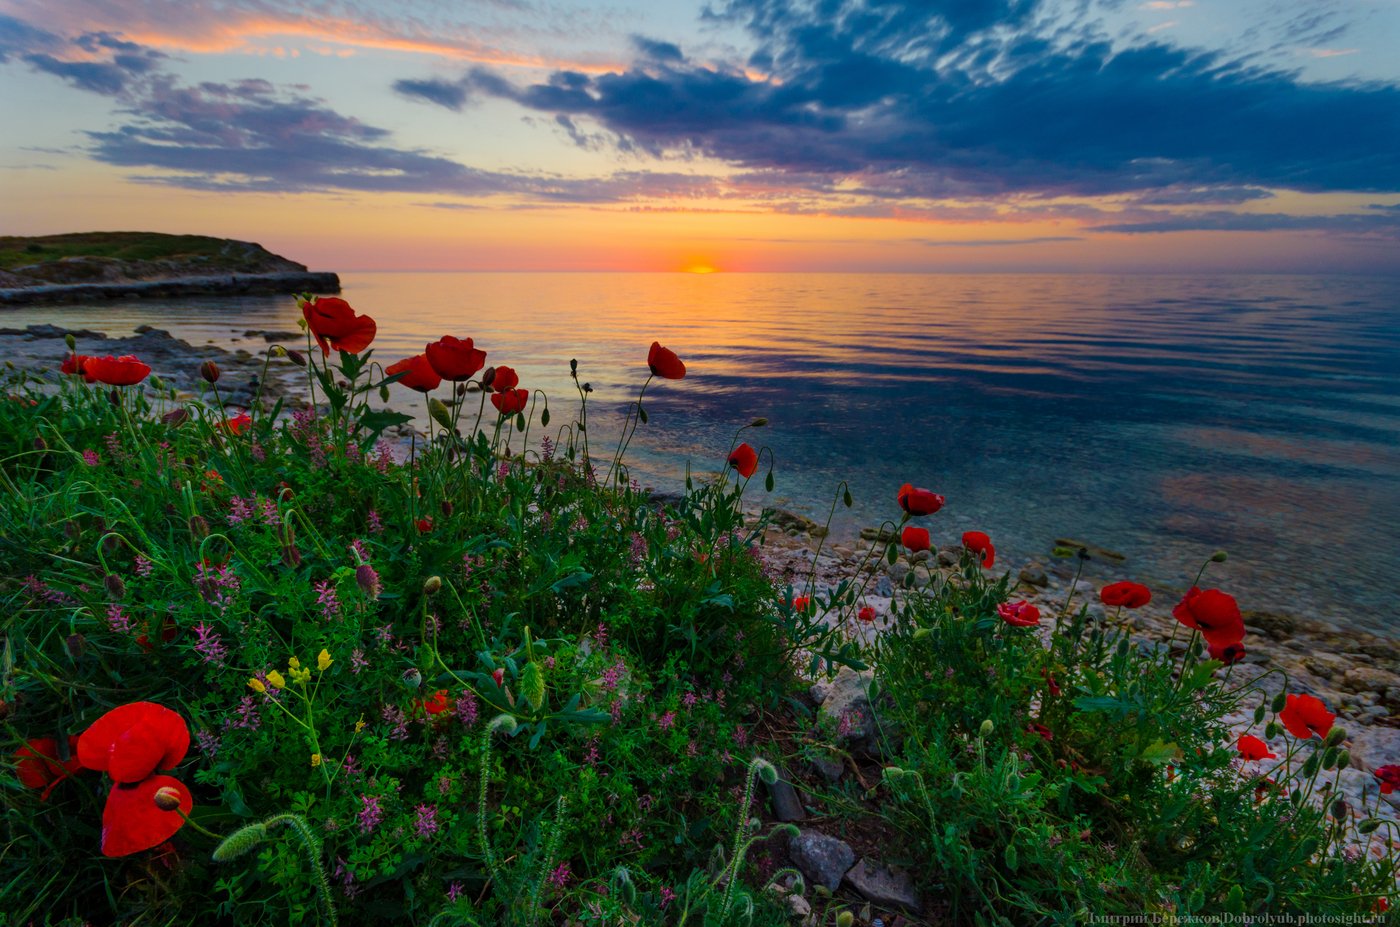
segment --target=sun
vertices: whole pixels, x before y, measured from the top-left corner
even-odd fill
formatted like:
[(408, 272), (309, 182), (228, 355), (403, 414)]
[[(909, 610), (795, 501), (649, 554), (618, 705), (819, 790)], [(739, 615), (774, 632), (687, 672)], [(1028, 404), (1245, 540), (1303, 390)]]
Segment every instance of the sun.
[(711, 274), (719, 272), (718, 268), (708, 263), (702, 262), (697, 262), (688, 265), (684, 268), (684, 272), (692, 274)]

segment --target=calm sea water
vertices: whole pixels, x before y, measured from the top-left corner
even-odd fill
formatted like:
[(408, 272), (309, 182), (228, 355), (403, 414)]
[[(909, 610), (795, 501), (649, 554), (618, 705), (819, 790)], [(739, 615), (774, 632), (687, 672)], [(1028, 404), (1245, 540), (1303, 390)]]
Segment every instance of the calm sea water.
[[(689, 459), (698, 472), (717, 468), (737, 426), (762, 415), (772, 424), (749, 439), (772, 449), (777, 465), (773, 503), (824, 519), (839, 480), (850, 479), (856, 507), (836, 510), (835, 531), (845, 535), (895, 514), (894, 492), (904, 480), (944, 493), (948, 504), (929, 524), (945, 544), (972, 527), (989, 532), (1009, 564), (1047, 553), (1055, 537), (1074, 536), (1127, 554), (1123, 576), (1181, 585), (1217, 547), (1232, 555), (1212, 580), (1237, 593), (1245, 606), (1316, 613), (1343, 624), (1400, 634), (1392, 602), (1400, 561), (1400, 278), (1292, 276), (468, 274), (347, 274), (344, 296), (380, 322), (376, 356), (388, 363), (444, 333), (473, 336), (492, 362), (515, 366), (526, 385), (547, 390), (555, 423), (569, 421), (576, 402), (567, 374), (570, 357), (595, 388), (590, 404), (595, 446), (605, 447), (646, 374), (645, 353), (654, 337), (678, 352), (691, 369), (686, 381), (654, 383), (646, 397), (651, 423), (639, 430), (628, 458), (644, 484), (675, 489)], [(148, 322), (192, 341), (262, 349), (262, 339), (241, 337), (245, 329), (294, 328), (298, 313), (290, 298), (243, 298), (25, 310), (35, 320), (122, 333)], [(419, 410), (419, 395), (401, 391), (394, 402)]]

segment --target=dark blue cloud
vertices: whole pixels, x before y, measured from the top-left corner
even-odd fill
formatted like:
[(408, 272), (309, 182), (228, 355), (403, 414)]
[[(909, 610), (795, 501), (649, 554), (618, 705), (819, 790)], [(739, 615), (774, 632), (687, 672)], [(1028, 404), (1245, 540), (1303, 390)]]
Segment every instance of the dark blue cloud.
[[(561, 72), (539, 83), (518, 85), (489, 70), (475, 69), (462, 79), (473, 90), (571, 120), (591, 119), (633, 148), (657, 154), (693, 151), (751, 169), (860, 186), (873, 196), (922, 198), (1136, 194), (1146, 203), (1236, 203), (1269, 195), (1266, 190), (1400, 192), (1400, 87), (1377, 83), (1306, 83), (1293, 73), (1240, 62), (1225, 55), (1153, 42), (1123, 49), (1079, 29), (1052, 28), (1034, 0), (959, 0), (951, 2), (836, 0), (732, 0), (707, 15), (743, 23), (758, 43), (748, 66), (769, 70), (774, 79), (753, 79), (740, 68), (706, 65), (675, 55), (649, 55), (622, 72), (592, 76)], [(1294, 33), (1320, 34), (1319, 16), (1291, 26)]]
[(1395, 215), (1382, 212), (1332, 215), (1304, 215), (1245, 213), (1214, 211), (1183, 214), (1161, 213), (1159, 218), (1095, 225), (1091, 230), (1096, 231), (1140, 234), (1188, 231), (1269, 231), (1288, 230), (1346, 232), (1361, 234), (1374, 234), (1392, 237), (1400, 232), (1400, 209)]
[(642, 58), (660, 62), (679, 62), (685, 60), (679, 45), (639, 35), (632, 35), (631, 40), (633, 46)]
[[(166, 55), (104, 32), (84, 34), (70, 40), (0, 13), (0, 64), (15, 58), (23, 61), (37, 70), (60, 77), (80, 89), (108, 96), (118, 96), (126, 92), (131, 81), (155, 70)], [(75, 58), (75, 50), (83, 54)]]
[(467, 102), (469, 96), (467, 86), (461, 81), (452, 82), (435, 79), (420, 80), (402, 79), (394, 82), (393, 87), (394, 91), (402, 95), (442, 106), (453, 111), (460, 111)]

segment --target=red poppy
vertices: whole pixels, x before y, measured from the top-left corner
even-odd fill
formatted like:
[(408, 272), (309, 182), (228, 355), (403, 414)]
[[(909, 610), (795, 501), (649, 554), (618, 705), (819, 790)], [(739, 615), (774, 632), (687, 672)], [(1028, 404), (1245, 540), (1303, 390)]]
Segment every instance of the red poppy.
[(431, 532), (433, 525), (433, 521), (429, 516), (416, 520), (416, 528), (421, 533), (426, 533)]
[(1326, 710), (1326, 706), (1320, 699), (1308, 694), (1294, 695), (1287, 695), (1285, 708), (1279, 713), (1279, 718), (1290, 733), (1299, 738), (1308, 739), (1315, 735), (1325, 738), (1330, 731), (1336, 716)]
[(60, 373), (70, 375), (82, 375), (84, 372), (84, 365), (91, 357), (74, 353), (65, 357), (60, 366)]
[(375, 338), (377, 327), (374, 319), (366, 315), (357, 315), (353, 309), (345, 300), (336, 297), (312, 298), (301, 304), (303, 315), (312, 334), (325, 355), (329, 354), (331, 348), (357, 354), (368, 347)]
[(1062, 694), (1062, 690), (1054, 676), (1047, 669), (1042, 669), (1041, 674), (1047, 684), (1048, 693), (1053, 697), (1057, 697)]
[(931, 542), (930, 534), (927, 529), (911, 526), (905, 526), (902, 532), (901, 542), (910, 552), (929, 551)]
[(426, 394), (437, 388), (441, 382), (441, 378), (428, 361), (424, 353), (392, 363), (385, 370), (385, 374), (389, 376), (404, 374), (397, 382), (402, 385)]
[(1201, 631), (1209, 644), (1222, 647), (1241, 642), (1245, 633), (1243, 619), (1236, 600), (1231, 596), (1217, 589), (1202, 590), (1193, 586), (1173, 611), (1174, 617), (1187, 627)]
[(63, 762), (58, 755), (58, 741), (54, 738), (38, 738), (30, 740), (13, 754), (16, 774), (21, 784), (27, 788), (43, 789), (40, 799), (46, 801), (56, 785), (83, 768), (77, 754), (78, 736), (70, 734), (69, 741), (70, 758)]
[(1105, 586), (1100, 592), (1101, 602), (1110, 607), (1139, 608), (1149, 603), (1152, 597), (1149, 589), (1144, 585), (1129, 581), (1120, 581)]
[(1400, 765), (1387, 765), (1373, 769), (1373, 775), (1380, 781), (1380, 794), (1390, 794), (1400, 787)]
[(810, 604), (810, 597), (806, 596), (797, 596), (792, 601), (791, 606), (794, 611), (801, 613), (808, 611)]
[(114, 708), (95, 721), (78, 739), (78, 755), (84, 767), (107, 772), (118, 783), (139, 782), (158, 770), (173, 768), (184, 758), (188, 750), (190, 738), (186, 722), (179, 714), (163, 706), (149, 702), (134, 702)]
[(999, 616), (1009, 624), (1019, 627), (1028, 627), (1037, 626), (1040, 621), (1040, 611), (1035, 605), (1024, 601), (1002, 603), (997, 610)]
[(1246, 653), (1244, 646), (1238, 642), (1222, 646), (1208, 642), (1208, 651), (1210, 659), (1219, 661), (1227, 665), (1232, 665), (1242, 660)]
[[(192, 796), (182, 782), (170, 776), (154, 775), (134, 784), (117, 784), (111, 789), (104, 809), (101, 842), (103, 855), (110, 857), (125, 856), (151, 848), (169, 839), (183, 826), (185, 818), (193, 809)], [(164, 810), (161, 804), (177, 802), (178, 809)]]
[(1389, 902), (1387, 897), (1383, 896), (1376, 897), (1376, 899), (1372, 907), (1372, 912), (1382, 914), (1387, 912), (1389, 908)]
[(427, 698), (416, 700), (418, 707), (422, 708), (427, 714), (435, 716), (443, 713), (451, 708), (446, 689), (440, 689)]
[(995, 548), (988, 536), (984, 532), (972, 531), (963, 533), (962, 544), (968, 550), (982, 556), (982, 567), (990, 569), (995, 563)]
[(82, 371), (88, 382), (98, 382), (113, 386), (127, 386), (142, 382), (151, 372), (151, 367), (130, 354), (117, 357), (109, 355), (104, 357), (88, 357), (82, 367)]
[(686, 366), (673, 351), (661, 346), (658, 342), (654, 341), (650, 347), (647, 362), (652, 374), (656, 376), (668, 379), (683, 379), (686, 373)]
[(897, 494), (897, 502), (904, 511), (913, 516), (921, 516), (934, 514), (942, 507), (945, 501), (944, 497), (929, 490), (915, 487), (906, 482), (899, 490)]
[(469, 379), (485, 365), (486, 352), (475, 348), (473, 338), (462, 340), (449, 335), (427, 345), (425, 349), (426, 356), (432, 368), (444, 379), (454, 382), (461, 382)]
[(758, 454), (748, 443), (742, 443), (728, 456), (728, 464), (737, 470), (740, 475), (746, 479), (752, 477), (756, 471), (758, 464)]
[(508, 391), (492, 393), (491, 400), (493, 405), (503, 417), (521, 413), (526, 408), (530, 393), (528, 389), (513, 389)]
[(503, 668), (499, 668), (492, 671), (491, 675), (497, 686), (503, 688), (504, 686), (504, 676), (505, 672)]
[(1048, 742), (1053, 741), (1054, 737), (1053, 733), (1047, 726), (1037, 723), (1032, 723), (1027, 726), (1027, 731), (1037, 735)]
[(251, 426), (252, 422), (251, 417), (246, 411), (231, 418), (220, 424), (220, 427), (232, 435), (238, 435), (244, 433)]
[(874, 622), (877, 616), (876, 610), (871, 606), (865, 606), (860, 609), (857, 617), (862, 621), (869, 623)]
[(1265, 759), (1277, 758), (1276, 754), (1270, 752), (1267, 743), (1261, 739), (1252, 735), (1245, 734), (1238, 739), (1237, 749), (1243, 759), (1247, 761), (1259, 761)]
[(519, 384), (519, 378), (517, 372), (509, 366), (499, 366), (494, 369), (494, 373), (490, 385), (491, 390), (498, 392), (503, 392), (517, 388)]

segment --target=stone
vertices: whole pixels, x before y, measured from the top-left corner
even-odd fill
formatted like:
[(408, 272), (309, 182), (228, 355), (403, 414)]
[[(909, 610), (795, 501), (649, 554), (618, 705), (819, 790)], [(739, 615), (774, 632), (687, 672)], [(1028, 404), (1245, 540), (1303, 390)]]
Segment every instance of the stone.
[(885, 598), (891, 598), (894, 594), (894, 586), (889, 576), (885, 575), (881, 575), (876, 582), (876, 594)]
[(823, 754), (817, 754), (810, 759), (811, 764), (822, 778), (833, 784), (839, 781), (845, 773), (845, 764), (836, 758)]
[(819, 701), (818, 718), (836, 727), (838, 741), (866, 746), (872, 742), (875, 731), (874, 712), (868, 694), (873, 675), (870, 670), (858, 672), (843, 666), (833, 680), (814, 684), (811, 690), (812, 697)]
[(821, 885), (834, 892), (839, 886), (842, 879), (855, 862), (855, 854), (851, 847), (844, 841), (816, 831), (803, 830), (789, 842), (788, 851), (790, 858), (810, 885)]
[(1125, 555), (1119, 552), (1097, 546), (1081, 540), (1069, 538), (1057, 538), (1054, 543), (1056, 547), (1067, 548), (1077, 553), (1081, 548), (1087, 552), (1091, 560), (1104, 560), (1117, 563), (1121, 563), (1127, 559)]
[(903, 871), (861, 858), (845, 875), (845, 881), (871, 903), (888, 908), (900, 908), (915, 914), (921, 913), (922, 907), (918, 891), (909, 875)]
[(1400, 761), (1400, 729), (1388, 727), (1373, 726), (1349, 732), (1349, 748), (1354, 766), (1369, 771), (1381, 766)]
[(1043, 566), (1034, 562), (1021, 569), (1018, 575), (1018, 581), (1034, 587), (1045, 588), (1049, 586), (1049, 578)]
[(776, 819), (782, 822), (791, 822), (803, 820), (807, 815), (796, 791), (784, 770), (779, 769), (779, 778), (767, 788)]
[(880, 527), (868, 527), (861, 529), (859, 537), (863, 540), (887, 543), (897, 541), (899, 538), (898, 534), (892, 530)]
[(1386, 670), (1368, 666), (1353, 666), (1342, 675), (1339, 686), (1345, 691), (1354, 692), (1364, 691), (1382, 693), (1391, 688), (1400, 687), (1400, 675)]

